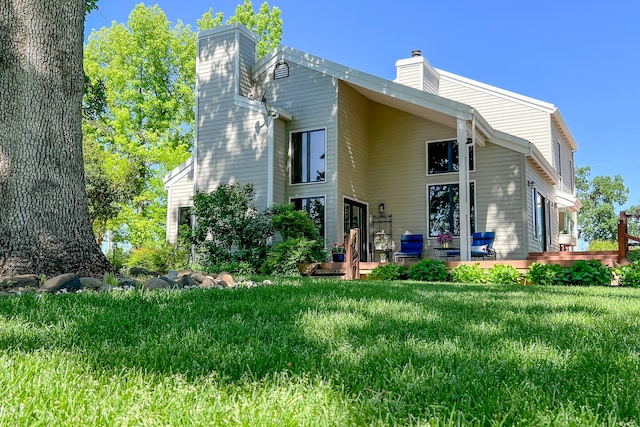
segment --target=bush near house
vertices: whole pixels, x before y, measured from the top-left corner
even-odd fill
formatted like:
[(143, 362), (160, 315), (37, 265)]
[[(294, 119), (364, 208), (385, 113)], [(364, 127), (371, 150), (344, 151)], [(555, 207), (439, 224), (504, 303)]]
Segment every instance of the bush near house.
[(443, 282), (449, 280), (449, 274), (445, 262), (439, 260), (423, 259), (420, 263), (412, 265), (409, 269), (408, 276), (409, 279), (414, 280), (436, 282)]
[(456, 267), (452, 269), (451, 274), (451, 278), (452, 282), (457, 283), (487, 283), (487, 273), (485, 269), (480, 268), (479, 264), (467, 265), (469, 264), (464, 264)]
[(374, 280), (379, 280), (388, 281), (399, 280), (406, 275), (406, 271), (405, 267), (391, 263), (380, 265), (374, 268), (368, 276), (369, 279)]

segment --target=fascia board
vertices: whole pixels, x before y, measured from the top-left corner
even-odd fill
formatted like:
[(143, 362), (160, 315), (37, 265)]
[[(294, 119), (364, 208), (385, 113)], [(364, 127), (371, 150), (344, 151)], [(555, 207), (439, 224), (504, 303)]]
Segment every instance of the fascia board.
[(552, 113), (552, 117), (564, 135), (568, 143), (570, 148), (574, 151), (578, 150), (578, 145), (568, 127), (559, 109), (556, 108), (554, 112)]
[(560, 180), (560, 176), (553, 168), (538, 149), (531, 143), (531, 151), (528, 155), (529, 159), (540, 169), (547, 178), (551, 184), (557, 184)]
[(193, 170), (193, 156), (187, 159), (186, 161), (179, 165), (163, 177), (164, 188), (167, 189)]
[(513, 135), (505, 133), (500, 131), (494, 130), (490, 136), (490, 141), (495, 144), (526, 155), (530, 154), (533, 146), (530, 142), (522, 138), (517, 137)]

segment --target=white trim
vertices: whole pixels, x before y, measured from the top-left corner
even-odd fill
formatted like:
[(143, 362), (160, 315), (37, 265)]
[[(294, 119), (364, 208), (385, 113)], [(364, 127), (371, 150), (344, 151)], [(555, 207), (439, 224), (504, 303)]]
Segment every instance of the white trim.
[(191, 156), (184, 162), (176, 167), (163, 177), (164, 188), (168, 189), (178, 181), (186, 176), (190, 172), (194, 170), (194, 166), (193, 161), (195, 157)]
[[(327, 152), (328, 146), (327, 141), (328, 129), (326, 125), (322, 127), (310, 127), (302, 129), (289, 131), (288, 157), (287, 161), (288, 167), (288, 186), (296, 186), (318, 184), (324, 184), (328, 183), (327, 172), (328, 167), (327, 156)], [(325, 172), (325, 177), (323, 181), (314, 181), (295, 183), (292, 182), (292, 154), (293, 150), (292, 143), (292, 135), (295, 133), (303, 133), (308, 132), (319, 131), (324, 130), (324, 152), (325, 156), (324, 160)]]

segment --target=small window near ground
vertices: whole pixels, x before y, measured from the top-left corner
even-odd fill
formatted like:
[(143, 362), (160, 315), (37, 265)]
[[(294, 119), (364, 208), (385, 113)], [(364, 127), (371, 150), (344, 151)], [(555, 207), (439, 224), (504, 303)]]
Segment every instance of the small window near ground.
[(178, 226), (177, 235), (179, 239), (181, 235), (185, 233), (185, 226), (187, 230), (191, 228), (191, 207), (178, 207), (178, 219), (177, 228)]

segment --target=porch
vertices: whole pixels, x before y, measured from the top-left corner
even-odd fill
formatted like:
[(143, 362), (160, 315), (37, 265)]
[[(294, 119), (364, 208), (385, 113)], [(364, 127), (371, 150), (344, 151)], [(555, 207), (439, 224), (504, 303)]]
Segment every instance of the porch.
[[(491, 260), (479, 261), (475, 260), (467, 261), (446, 261), (444, 265), (451, 269), (463, 264), (473, 265), (477, 264), (484, 269), (490, 269), (496, 264), (508, 265), (517, 269), (521, 274), (525, 274), (533, 263), (546, 264), (558, 264), (566, 268), (579, 260), (590, 260), (595, 259), (611, 267), (618, 265), (618, 251), (580, 251), (570, 252), (563, 251), (559, 252), (534, 252), (525, 260)], [(347, 279), (347, 273), (350, 267), (347, 262), (332, 263), (328, 262), (306, 266), (301, 270), (301, 274), (313, 277), (331, 277)], [(366, 279), (373, 269), (387, 263), (373, 262), (358, 262), (359, 279)], [(406, 260), (395, 263), (407, 268), (421, 261), (416, 259), (414, 260)]]

